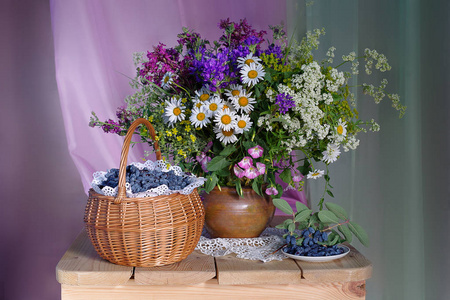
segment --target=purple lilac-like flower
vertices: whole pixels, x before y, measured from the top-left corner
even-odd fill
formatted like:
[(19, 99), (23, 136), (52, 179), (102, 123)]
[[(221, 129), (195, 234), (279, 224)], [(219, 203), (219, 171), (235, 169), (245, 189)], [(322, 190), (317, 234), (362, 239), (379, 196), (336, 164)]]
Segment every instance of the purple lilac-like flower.
[(253, 36), (259, 38), (260, 42), (256, 46), (257, 49), (259, 49), (261, 44), (264, 42), (264, 36), (268, 33), (263, 30), (259, 32), (252, 28), (252, 26), (248, 24), (246, 19), (240, 20), (240, 22), (231, 22), (229, 18), (225, 20), (220, 20), (218, 27), (225, 31), (231, 27), (235, 27), (231, 34), (230, 40), (227, 33), (225, 33), (220, 37), (219, 41), (223, 43), (224, 46), (228, 48), (228, 47), (235, 48), (239, 45), (243, 44), (247, 39)]
[(270, 45), (269, 45), (268, 49), (267, 49), (263, 52), (267, 55), (273, 54), (275, 58), (279, 59), (279, 60), (283, 59), (284, 56), (283, 56), (281, 47), (277, 45), (272, 44)]
[(278, 194), (278, 190), (274, 187), (269, 187), (271, 188), (267, 188), (265, 192), (268, 195), (276, 195)]
[(285, 114), (289, 111), (290, 108), (295, 107), (295, 101), (291, 100), (293, 99), (292, 96), (289, 95), (285, 93), (281, 93), (283, 94), (278, 94), (276, 98), (276, 104), (278, 104), (280, 113)]
[(249, 179), (253, 179), (259, 176), (258, 169), (256, 167), (252, 166), (249, 167), (249, 168), (244, 171), (244, 176), (248, 178)]
[(260, 43), (261, 41), (261, 39), (255, 36), (249, 36), (246, 40), (245, 38), (244, 44), (249, 45), (255, 45)]
[(192, 61), (192, 65), (190, 69), (192, 73), (196, 75), (198, 80), (202, 82), (202, 85), (209, 85), (212, 92), (216, 92), (216, 88), (220, 87), (224, 80), (226, 76), (231, 74), (229, 65), (228, 60), (229, 60), (228, 56), (229, 52), (228, 49), (224, 49), (215, 55), (211, 53), (207, 53), (205, 49), (200, 51), (201, 55), (199, 58)]
[(266, 165), (262, 163), (258, 162), (256, 163), (256, 167), (258, 171), (259, 176), (260, 175), (263, 175), (264, 174), (266, 169)]
[(107, 133), (114, 133), (119, 134), (121, 131), (120, 124), (110, 119), (105, 122), (106, 124), (102, 125), (102, 129)]
[(238, 164), (241, 168), (245, 169), (245, 170), (253, 166), (253, 161), (251, 157), (246, 156), (246, 157), (243, 158)]
[(303, 176), (298, 170), (294, 170), (294, 173), (292, 179), (293, 182), (301, 182), (303, 178)]
[(258, 146), (253, 147), (249, 149), (248, 148), (248, 153), (254, 158), (256, 159), (257, 158), (261, 157), (263, 153), (263, 148), (261, 146), (257, 145)]
[(208, 172), (207, 165), (211, 160), (211, 158), (207, 156), (205, 152), (201, 152), (201, 154), (196, 156), (196, 159), (200, 164), (204, 172)]
[(240, 178), (244, 177), (245, 171), (238, 166), (239, 165), (234, 165), (233, 171), (234, 169), (234, 174), (239, 178)]

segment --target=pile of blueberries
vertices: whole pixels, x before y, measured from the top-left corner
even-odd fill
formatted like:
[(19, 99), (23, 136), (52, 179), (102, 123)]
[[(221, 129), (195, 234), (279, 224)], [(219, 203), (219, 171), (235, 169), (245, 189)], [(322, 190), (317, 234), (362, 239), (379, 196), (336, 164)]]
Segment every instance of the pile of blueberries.
[(287, 246), (282, 249), (286, 253), (299, 256), (329, 256), (336, 255), (344, 253), (344, 249), (339, 247), (336, 245), (331, 246), (321, 245), (318, 243), (326, 242), (328, 239), (328, 235), (326, 232), (322, 232), (311, 227), (301, 230), (301, 235), (304, 239), (301, 245), (297, 245), (296, 237), (292, 235), (288, 235), (285, 237)]
[[(135, 165), (128, 165), (126, 168), (126, 180), (130, 185), (133, 193), (137, 193), (146, 191), (164, 184), (167, 185), (170, 190), (182, 190), (191, 183), (191, 179), (188, 177), (177, 176), (173, 170), (167, 172), (163, 172), (158, 170), (149, 170), (145, 168), (140, 171)], [(102, 182), (99, 186), (100, 189), (106, 186), (114, 188), (118, 185), (119, 178), (119, 169), (109, 169), (106, 175), (106, 180)]]

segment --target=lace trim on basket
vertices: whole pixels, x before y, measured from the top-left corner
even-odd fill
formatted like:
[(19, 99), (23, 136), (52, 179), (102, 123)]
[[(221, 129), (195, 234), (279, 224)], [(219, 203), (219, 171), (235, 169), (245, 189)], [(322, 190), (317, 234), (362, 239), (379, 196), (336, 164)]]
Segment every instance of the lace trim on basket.
[(195, 249), (198, 250), (204, 254), (216, 257), (223, 256), (233, 253), (239, 258), (251, 260), (259, 260), (263, 262), (268, 262), (274, 260), (282, 260), (286, 257), (281, 250), (276, 252), (274, 252), (285, 244), (285, 240), (283, 238), (284, 230), (273, 228), (266, 228), (259, 238), (217, 238), (211, 239), (206, 231), (204, 231)]
[[(137, 193), (132, 192), (130, 184), (126, 182), (126, 196), (129, 198), (139, 198), (152, 197), (162, 195), (168, 195), (178, 193), (185, 195), (191, 194), (194, 189), (200, 187), (206, 182), (206, 178), (201, 177), (197, 177), (194, 175), (186, 175), (179, 166), (169, 166), (163, 160), (153, 161), (148, 160), (144, 163), (140, 163), (134, 162), (130, 164), (135, 166), (140, 170), (145, 168), (149, 170), (158, 170), (164, 172), (168, 172), (173, 170), (176, 175), (186, 178), (186, 177), (190, 178), (190, 184), (181, 190), (170, 190), (168, 186), (164, 184), (146, 191)], [(106, 179), (107, 172), (101, 171), (93, 172), (93, 181), (91, 182), (91, 186), (97, 193), (108, 196), (116, 196), (118, 191), (118, 187), (113, 188), (106, 186), (100, 189), (99, 185), (101, 185)]]

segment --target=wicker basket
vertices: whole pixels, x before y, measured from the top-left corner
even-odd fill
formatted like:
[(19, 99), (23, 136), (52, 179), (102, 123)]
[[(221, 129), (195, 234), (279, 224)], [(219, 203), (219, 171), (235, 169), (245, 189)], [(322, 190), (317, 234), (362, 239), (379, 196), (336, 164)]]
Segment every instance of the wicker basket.
[[(127, 198), (125, 185), (127, 160), (131, 138), (136, 128), (141, 124), (146, 125), (151, 136), (155, 140), (155, 130), (148, 120), (142, 118), (135, 121), (128, 130), (122, 149), (119, 172), (118, 197), (106, 196), (99, 194), (92, 189), (89, 190), (89, 197), (85, 212), (84, 220), (87, 232), (95, 249), (101, 257), (115, 264), (130, 266), (150, 267), (171, 264), (183, 260), (194, 250), (200, 238), (204, 222), (204, 208), (196, 189), (190, 195), (175, 194), (141, 198)], [(156, 158), (161, 159), (159, 147), (155, 141)]]

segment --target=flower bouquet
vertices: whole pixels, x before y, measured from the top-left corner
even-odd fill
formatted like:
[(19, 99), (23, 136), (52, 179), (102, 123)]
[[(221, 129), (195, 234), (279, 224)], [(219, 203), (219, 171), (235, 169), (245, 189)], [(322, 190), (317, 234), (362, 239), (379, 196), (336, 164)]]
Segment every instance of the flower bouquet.
[[(375, 69), (384, 72), (391, 68), (385, 56), (368, 48), (360, 58), (353, 52), (334, 63), (334, 47), (330, 48), (325, 59), (320, 62), (313, 57), (313, 50), (317, 49), (323, 30), (309, 31), (300, 42), (288, 40), (282, 25), (269, 27), (271, 34), (253, 29), (245, 19), (235, 23), (227, 19), (219, 22), (218, 26), (223, 32), (217, 41), (211, 42), (202, 38), (200, 34), (185, 28), (179, 33), (176, 47), (167, 47), (161, 43), (146, 53), (135, 53), (136, 77), (131, 80), (131, 85), (137, 91), (125, 99), (127, 106), (117, 109), (117, 120), (101, 121), (93, 112), (89, 126), (100, 127), (106, 132), (124, 135), (132, 121), (138, 118), (145, 118), (154, 124), (157, 139), (162, 153), (169, 163), (178, 165), (184, 170), (207, 179), (204, 189), (207, 194), (216, 187), (232, 186), (241, 196), (243, 187), (250, 187), (260, 195), (271, 195), (275, 205), (285, 212), (293, 215), (293, 221), (282, 224), (293, 235), (296, 223), (316, 228), (320, 222), (322, 230), (335, 218), (330, 216), (336, 211), (323, 210), (324, 196), (319, 202), (319, 214), (302, 208), (296, 214), (282, 198), (284, 189), (276, 179), (276, 175), (287, 184), (287, 188), (302, 190), (304, 177), (314, 179), (325, 178), (325, 192), (332, 196), (328, 166), (337, 160), (343, 151), (355, 150), (359, 143), (357, 134), (369, 130), (376, 131), (380, 128), (374, 120), (364, 121), (359, 119), (354, 96), (350, 91), (349, 80), (359, 72), (359, 60), (365, 61), (365, 70), (368, 75)], [(402, 116), (406, 108), (400, 103), (398, 95), (386, 93), (387, 80), (383, 80), (379, 86), (361, 84), (363, 91), (374, 98), (378, 104), (386, 95)], [(146, 129), (142, 128), (138, 132), (143, 142), (153, 144)], [(323, 162), (326, 167), (323, 171), (313, 165), (317, 162)], [(338, 239), (338, 243), (348, 239), (347, 231)], [(348, 71), (338, 71), (344, 65), (349, 65)]]

